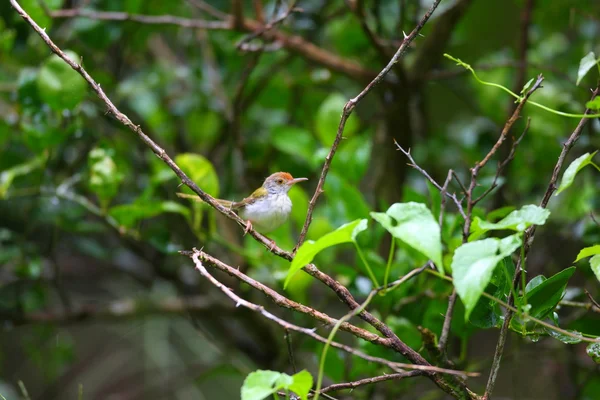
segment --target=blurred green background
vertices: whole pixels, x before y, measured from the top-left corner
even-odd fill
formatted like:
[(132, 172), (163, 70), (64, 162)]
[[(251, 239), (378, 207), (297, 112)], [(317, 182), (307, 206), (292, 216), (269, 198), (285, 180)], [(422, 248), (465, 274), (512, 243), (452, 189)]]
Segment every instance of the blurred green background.
[[(180, 181), (134, 134), (112, 118), (84, 81), (52, 53), (6, 1), (0, 4), (0, 291), (0, 393), (8, 400), (22, 398), (21, 380), (32, 399), (75, 399), (81, 387), (85, 399), (237, 399), (244, 376), (258, 368), (291, 372), (283, 330), (251, 311), (239, 309), (194, 271), (191, 261), (176, 252), (199, 247), (279, 291), (290, 263), (271, 254), (231, 222), (203, 205), (176, 198)], [(432, 2), (428, 0), (298, 1), (296, 11), (273, 30), (289, 37), (296, 35), (361, 72), (351, 73), (268, 36), (236, 47), (249, 33), (243, 30), (200, 30), (177, 26), (77, 18), (51, 18), (37, 0), (19, 2), (60, 47), (86, 68), (120, 110), (157, 142), (205, 192), (226, 199), (240, 199), (253, 191), (271, 172), (282, 171), (310, 178), (290, 191), (294, 207), (290, 221), (269, 236), (287, 251), (294, 247), (346, 101), (357, 95), (384, 65)], [(600, 3), (587, 0), (504, 1), (444, 0), (393, 72), (360, 103), (348, 122), (307, 237), (313, 240), (343, 224), (400, 201), (417, 201), (439, 210), (439, 196), (393, 145), (396, 139), (437, 182), (443, 182), (450, 167), (467, 183), (471, 166), (489, 151), (515, 104), (503, 91), (477, 84), (468, 73), (442, 56), (446, 52), (474, 66), (481, 78), (520, 91), (525, 82), (542, 72), (546, 79), (532, 99), (561, 112), (582, 113), (599, 76), (594, 69), (576, 86), (579, 60), (591, 51), (600, 54)], [(585, 345), (566, 345), (549, 338), (538, 341), (511, 335), (495, 393), (498, 399), (597, 399), (600, 388), (598, 369), (585, 354)], [(473, 213), (482, 216), (496, 209), (540, 203), (563, 143), (579, 121), (527, 106), (510, 134), (519, 137), (529, 117), (532, 123), (498, 186)], [(550, 201), (551, 218), (539, 232), (529, 258), (528, 276), (553, 274), (571, 265), (580, 249), (600, 242), (600, 230), (590, 215), (600, 217), (600, 174), (591, 168), (581, 171), (571, 189)], [(375, 300), (371, 309), (414, 349), (422, 348), (418, 325), (439, 333), (451, 285), (421, 275), (389, 296)], [(497, 337), (497, 321), (463, 322), (459, 303), (449, 351), (459, 368), (484, 372), (482, 377), (468, 381), (476, 391), (484, 387)], [(214, 20), (196, 1), (120, 0), (46, 0), (47, 11), (76, 8)], [(370, 283), (349, 244), (321, 253), (316, 263), (360, 298), (370, 292)], [(338, 394), (340, 399), (441, 399), (444, 394), (427, 379), (415, 378)], [(303, 273), (285, 294), (337, 317), (347, 312), (332, 293)], [(382, 373), (379, 367), (334, 351), (327, 360), (326, 382), (342, 382)], [(390, 239), (382, 228), (373, 223), (360, 242), (379, 279), (383, 276)], [(215, 275), (242, 296), (299, 325), (327, 330), (305, 316), (281, 310), (254, 291), (225, 275)], [(585, 302), (584, 288), (598, 299), (600, 290), (587, 262), (581, 262), (567, 292), (568, 299)], [(564, 308), (560, 326), (600, 335), (600, 314)], [(298, 367), (315, 371), (322, 345), (298, 335), (292, 337)], [(462, 219), (449, 201), (443, 232), (446, 258), (461, 244)], [(600, 122), (591, 120), (566, 162), (600, 147)], [(425, 263), (425, 256), (398, 245), (391, 270), (395, 277)], [(510, 141), (479, 175), (481, 193), (493, 182), (496, 162), (505, 159)], [(337, 339), (379, 356), (395, 356), (341, 332)], [(245, 18), (257, 19), (252, 1), (242, 1)], [(231, 14), (231, 1), (202, 1)], [(263, 0), (264, 13), (270, 21), (277, 1)]]

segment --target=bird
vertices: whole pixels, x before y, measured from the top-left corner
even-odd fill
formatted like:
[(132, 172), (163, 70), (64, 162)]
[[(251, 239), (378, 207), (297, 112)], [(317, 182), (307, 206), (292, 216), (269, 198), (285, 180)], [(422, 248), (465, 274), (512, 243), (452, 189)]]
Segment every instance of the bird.
[[(308, 180), (308, 178), (294, 178), (289, 172), (276, 172), (266, 178), (261, 187), (257, 189), (249, 196), (238, 202), (221, 199), (214, 199), (220, 204), (237, 212), (239, 216), (247, 222), (244, 236), (251, 229), (255, 229), (261, 233), (268, 233), (276, 229), (288, 220), (292, 207), (292, 203), (287, 192), (297, 183)], [(198, 197), (177, 193), (178, 197), (189, 198), (201, 201)]]

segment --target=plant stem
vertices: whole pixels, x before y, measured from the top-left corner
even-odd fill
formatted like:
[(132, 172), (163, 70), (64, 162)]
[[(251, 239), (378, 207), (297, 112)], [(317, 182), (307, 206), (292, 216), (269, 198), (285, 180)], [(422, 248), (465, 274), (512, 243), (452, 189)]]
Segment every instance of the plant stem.
[(380, 286), (374, 274), (361, 249), (356, 241), (354, 243), (358, 254), (366, 268), (368, 274), (374, 285), (374, 289)]
[[(388, 280), (392, 262), (393, 261), (395, 246), (395, 239), (393, 236), (390, 247), (390, 250), (387, 262), (385, 274), (384, 279), (384, 287), (386, 287), (387, 289), (388, 284)], [(384, 290), (380, 293), (385, 294), (386, 290)]]

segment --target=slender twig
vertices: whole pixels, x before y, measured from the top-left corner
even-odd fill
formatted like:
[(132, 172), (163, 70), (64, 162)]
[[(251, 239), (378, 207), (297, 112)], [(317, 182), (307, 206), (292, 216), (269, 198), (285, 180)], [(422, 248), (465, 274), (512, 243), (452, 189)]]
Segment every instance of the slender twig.
[[(322, 389), (320, 391), (321, 394), (329, 392), (342, 390), (353, 389), (362, 386), (376, 383), (391, 380), (399, 380), (404, 378), (423, 375), (423, 372), (419, 371), (409, 371), (398, 373), (378, 376), (345, 383), (333, 384)], [(310, 398), (315, 397), (312, 395), (307, 396)]]
[(349, 100), (343, 107), (342, 114), (335, 139), (325, 160), (317, 186), (313, 195), (310, 201), (305, 222), (299, 237), (296, 249), (301, 246), (304, 241), (310, 225), (312, 221), (312, 216), (314, 208), (319, 197), (324, 192), (323, 187), (332, 161), (342, 137), (347, 119), (349, 118), (357, 104), (384, 78), (405, 53), (409, 46), (421, 30), (439, 4), (441, 0), (436, 0), (432, 5), (413, 30), (404, 40), (390, 61), (374, 79), (355, 97)]
[(67, 9), (51, 11), (50, 16), (53, 18), (65, 18), (82, 17), (96, 20), (113, 21), (131, 21), (145, 24), (170, 25), (175, 25), (186, 28), (193, 28), (215, 30), (227, 30), (232, 29), (230, 21), (211, 21), (185, 18), (169, 15), (156, 15), (158, 16), (133, 14), (122, 12), (107, 12), (95, 11), (79, 8), (75, 9)]
[(298, 12), (302, 10), (295, 7), (298, 0), (293, 0), (286, 11), (279, 17), (274, 19), (259, 29), (252, 33), (248, 35), (236, 44), (236, 48), (240, 49), (244, 49), (244, 46), (249, 42), (254, 39), (264, 35), (281, 23), (287, 19), (293, 12)]
[(517, 146), (518, 146), (528, 130), (530, 126), (531, 119), (528, 117), (526, 125), (524, 130), (522, 134), (518, 138), (513, 140), (509, 153), (504, 161), (498, 163), (495, 176), (493, 181), (489, 188), (477, 198), (472, 201), (476, 204), (482, 200), (493, 190), (498, 186), (497, 182), (506, 166), (513, 160), (515, 155)]
[(597, 302), (587, 290), (584, 290), (586, 294), (590, 300), (593, 305), (597, 308), (598, 312), (600, 312), (600, 303)]
[(214, 17), (220, 19), (226, 19), (228, 16), (228, 14), (217, 9), (211, 5), (202, 0), (187, 0), (188, 3)]
[(543, 76), (540, 74), (526, 93), (521, 99), (510, 118), (506, 122), (496, 142), (483, 159), (475, 164), (475, 165), (471, 170), (471, 179), (467, 194), (467, 218), (465, 222), (463, 233), (463, 239), (465, 242), (468, 237), (472, 221), (471, 216), (472, 211), (475, 205), (475, 199), (473, 199), (473, 193), (477, 183), (478, 174), (481, 170), (490, 160), (504, 142), (511, 128), (518, 119), (523, 108), (530, 96), (539, 88), (540, 88), (543, 81)]
[[(399, 150), (410, 160), (409, 166), (415, 169), (420, 173), (441, 192), (442, 188), (425, 170), (418, 165), (410, 153), (410, 149), (406, 150), (399, 145), (396, 141), (394, 141), (397, 148)], [(466, 220), (466, 215), (463, 208), (462, 203), (455, 195), (446, 191), (445, 196), (449, 198), (453, 201), (456, 206), (462, 217)]]

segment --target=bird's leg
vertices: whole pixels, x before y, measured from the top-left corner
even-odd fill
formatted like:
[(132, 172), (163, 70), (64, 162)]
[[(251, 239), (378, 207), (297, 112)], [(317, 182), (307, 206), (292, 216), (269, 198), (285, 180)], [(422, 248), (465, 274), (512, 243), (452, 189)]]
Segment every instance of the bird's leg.
[(253, 228), (252, 225), (251, 221), (249, 220), (247, 220), (246, 223), (246, 227), (244, 231), (244, 237), (249, 231), (249, 230)]

